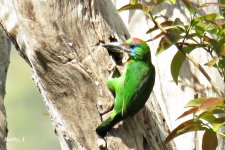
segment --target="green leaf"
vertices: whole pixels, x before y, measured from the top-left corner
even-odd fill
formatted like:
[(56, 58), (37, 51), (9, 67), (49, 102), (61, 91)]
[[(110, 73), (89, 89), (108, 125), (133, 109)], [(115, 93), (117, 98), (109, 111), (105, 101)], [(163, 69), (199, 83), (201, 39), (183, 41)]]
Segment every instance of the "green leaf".
[(158, 47), (156, 55), (160, 54), (161, 53), (171, 46), (172, 44), (167, 37), (167, 36), (164, 35), (161, 39), (159, 45), (159, 47)]
[(225, 59), (223, 58), (219, 60), (218, 65), (220, 69), (225, 69)]
[(218, 132), (219, 128), (225, 125), (225, 118), (223, 117), (219, 117), (221, 118), (217, 118), (212, 122), (213, 130), (214, 132)]
[[(204, 112), (199, 115), (196, 115), (195, 113), (195, 120), (203, 119), (203, 120), (208, 122), (208, 124), (211, 124), (212, 128), (216, 133), (218, 129), (218, 124), (221, 124), (221, 122), (217, 123), (218, 122), (217, 120), (223, 117), (217, 118), (216, 118), (214, 114), (224, 114), (224, 109), (216, 107), (211, 107), (210, 109)], [(224, 122), (225, 117), (223, 120)]]
[(142, 4), (138, 3), (134, 5), (130, 4), (124, 6), (118, 9), (117, 11), (120, 12), (127, 10), (138, 9), (143, 10), (143, 8)]
[(205, 31), (204, 28), (200, 27), (202, 26), (196, 25), (195, 28), (195, 30), (197, 34), (199, 37), (203, 37)]
[(225, 4), (225, 0), (220, 0), (221, 5), (222, 4)]
[(199, 35), (195, 34), (197, 33), (192, 33), (187, 35), (187, 39), (191, 39)]
[(176, 0), (169, 0), (175, 5), (176, 4)]
[[(176, 84), (178, 84), (178, 78), (182, 65), (186, 59), (186, 57), (182, 52), (178, 51), (173, 58), (171, 64), (171, 74)], [(187, 53), (189, 53), (196, 47), (194, 46), (185, 46), (187, 47), (183, 47), (183, 51)]]
[(216, 118), (214, 115), (209, 112), (206, 111), (206, 112), (201, 113), (200, 115), (195, 118), (195, 120), (204, 119), (202, 120), (209, 122), (207, 123), (212, 124)]
[(132, 5), (136, 5), (138, 2), (138, 0), (130, 0), (130, 4)]
[(195, 99), (188, 102), (185, 106), (186, 107), (193, 107), (200, 106), (202, 102), (206, 100), (206, 98), (197, 98), (199, 99)]
[(195, 20), (199, 21), (208, 20), (223, 19), (225, 18), (221, 15), (216, 13), (210, 13), (212, 14), (208, 14), (200, 17), (195, 18)]
[(217, 40), (211, 38), (205, 35), (203, 36), (203, 40), (211, 45), (216, 52), (219, 52), (220, 47), (219, 46), (221, 45), (219, 45)]
[(169, 0), (157, 0), (157, 5), (163, 2), (167, 1)]
[(166, 34), (164, 35), (160, 41), (157, 51), (156, 55), (157, 53), (157, 55), (164, 51), (174, 44), (179, 41), (182, 36), (181, 37), (181, 33), (183, 33), (183, 31), (178, 27), (174, 27), (166, 30)]
[(221, 56), (225, 56), (225, 43), (221, 43), (223, 44), (220, 44), (219, 53)]
[(165, 141), (166, 143), (170, 141), (176, 137), (185, 133), (193, 131), (207, 130), (207, 128), (203, 126), (203, 125), (202, 121), (198, 120), (196, 121), (193, 119), (186, 121), (181, 124), (176, 128), (166, 137)]
[[(206, 15), (205, 16), (197, 17), (191, 22), (191, 26), (195, 28), (196, 32), (200, 35), (205, 32), (205, 30), (209, 31), (210, 33), (214, 34), (218, 32), (218, 29), (222, 28), (220, 27), (222, 26), (218, 23), (217, 23), (219, 19), (224, 19), (224, 17), (218, 14), (214, 13)], [(211, 24), (215, 25), (211, 27), (212, 28), (206, 29), (210, 26), (208, 25), (213, 25)]]
[(184, 23), (178, 18), (176, 18), (173, 23), (172, 25), (174, 26), (178, 26), (179, 25), (184, 26)]
[(210, 130), (206, 130), (203, 136), (202, 143), (202, 150), (216, 150), (217, 146), (218, 146), (218, 142), (216, 133)]
[(204, 19), (209, 20), (221, 19), (225, 19), (224, 18), (222, 15), (215, 13), (211, 13), (213, 14), (210, 14), (203, 16)]

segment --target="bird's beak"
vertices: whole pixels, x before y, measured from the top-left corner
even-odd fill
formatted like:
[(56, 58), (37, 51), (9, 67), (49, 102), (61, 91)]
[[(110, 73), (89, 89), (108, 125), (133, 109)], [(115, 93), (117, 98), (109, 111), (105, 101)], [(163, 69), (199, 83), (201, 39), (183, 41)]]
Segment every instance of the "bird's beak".
[(104, 47), (109, 51), (115, 52), (118, 53), (124, 53), (124, 52), (128, 53), (132, 52), (130, 50), (124, 47), (124, 43), (116, 42), (112, 42), (110, 43), (101, 45)]

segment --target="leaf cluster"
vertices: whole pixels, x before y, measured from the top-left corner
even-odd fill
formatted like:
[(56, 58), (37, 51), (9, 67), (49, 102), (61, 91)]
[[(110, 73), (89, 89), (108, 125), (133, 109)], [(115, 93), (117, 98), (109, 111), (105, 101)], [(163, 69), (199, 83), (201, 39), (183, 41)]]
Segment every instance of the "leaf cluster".
[[(189, 11), (191, 16), (190, 22), (185, 24), (178, 18), (172, 20), (162, 15), (158, 16), (151, 16), (151, 12), (160, 4), (164, 2), (171, 2), (175, 4), (177, 0), (154, 0), (147, 2), (144, 0), (130, 0), (130, 3), (124, 6), (118, 10), (119, 12), (127, 10), (138, 9), (144, 11), (146, 15), (150, 15), (152, 20), (156, 24), (145, 33), (149, 34), (153, 32), (160, 31), (156, 36), (147, 41), (152, 41), (161, 38), (160, 42), (157, 49), (157, 54), (159, 54), (171, 47), (173, 45), (177, 45), (178, 50), (173, 59), (171, 65), (171, 73), (173, 78), (176, 83), (178, 83), (178, 79), (179, 73), (183, 63), (186, 59), (185, 53), (189, 53), (194, 50), (198, 50), (201, 48), (208, 52), (212, 59), (204, 64), (208, 66), (217, 68), (221, 76), (225, 79), (225, 19), (222, 15), (214, 13), (203, 15), (201, 16), (197, 14), (205, 7), (215, 5), (225, 10), (225, 5), (217, 3), (206, 3), (200, 6), (197, 6), (192, 2), (188, 0), (182, 0), (182, 1)], [(160, 23), (156, 21), (163, 18), (165, 20)]]
[[(117, 11), (121, 12), (122, 11), (135, 9), (142, 10), (145, 14), (155, 25), (146, 31), (146, 34), (157, 33), (156, 36), (146, 41), (152, 41), (158, 39), (160, 39), (156, 54), (158, 55), (167, 50), (172, 46), (176, 46), (177, 52), (174, 56), (171, 62), (171, 74), (176, 84), (178, 84), (178, 79), (181, 68), (186, 59), (189, 59), (193, 64), (196, 62), (187, 57), (193, 50), (204, 50), (211, 56), (211, 60), (207, 61), (204, 65), (216, 68), (225, 82), (225, 20), (224, 16), (216, 13), (204, 14), (200, 13), (205, 7), (214, 6), (218, 7), (224, 15), (225, 5), (225, 1), (221, 1), (221, 3), (206, 3), (202, 5), (198, 5), (189, 0), (181, 0), (186, 7), (190, 14), (190, 18), (189, 23), (185, 23), (179, 18), (172, 19), (165, 16), (159, 15), (153, 16), (151, 12), (159, 5), (166, 2), (169, 3), (176, 4), (176, 0), (153, 0), (149, 1), (143, 0), (130, 0), (130, 3), (124, 6)], [(185, 133), (193, 131), (204, 131), (204, 135), (202, 141), (202, 146), (203, 150), (208, 149), (215, 150), (218, 144), (217, 135), (222, 136), (225, 140), (225, 134), (218, 129), (225, 125), (225, 117), (217, 115), (219, 114), (224, 114), (225, 108), (223, 98), (209, 97), (191, 100), (186, 106), (191, 108), (184, 112), (178, 119), (192, 114), (193, 118), (181, 124), (170, 133), (164, 142), (168, 142), (174, 138)], [(212, 80), (207, 73), (200, 67), (197, 69), (199, 69), (208, 80)], [(195, 66), (199, 66), (197, 63)], [(209, 82), (214, 86), (212, 82)]]
[(184, 122), (177, 127), (169, 134), (165, 140), (165, 142), (168, 142), (174, 138), (185, 133), (195, 131), (204, 131), (204, 133), (202, 141), (202, 149), (208, 149), (213, 150), (217, 148), (218, 142), (217, 135), (219, 135), (223, 137), (224, 140), (225, 138), (225, 134), (219, 129), (223, 126), (225, 126), (225, 117), (223, 116), (218, 115), (220, 114), (224, 114), (225, 110), (225, 105), (224, 107), (225, 100), (219, 98), (213, 97), (209, 98), (200, 98), (189, 101), (186, 105), (186, 107), (190, 108), (177, 118), (179, 119), (189, 115), (193, 114), (193, 119)]

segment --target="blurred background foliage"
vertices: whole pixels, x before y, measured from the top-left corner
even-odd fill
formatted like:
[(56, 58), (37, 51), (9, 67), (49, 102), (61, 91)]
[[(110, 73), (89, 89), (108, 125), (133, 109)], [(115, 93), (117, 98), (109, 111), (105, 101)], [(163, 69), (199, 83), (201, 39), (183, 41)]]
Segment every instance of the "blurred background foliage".
[(8, 72), (6, 84), (6, 91), (5, 104), (7, 116), (8, 126), (9, 134), (8, 132), (7, 146), (8, 150), (53, 150), (60, 150), (60, 146), (57, 138), (55, 135), (50, 119), (49, 115), (47, 115), (47, 110), (45, 106), (41, 96), (34, 82), (31, 78), (31, 70), (28, 64), (22, 59), (14, 48), (12, 48), (11, 56), (11, 60)]

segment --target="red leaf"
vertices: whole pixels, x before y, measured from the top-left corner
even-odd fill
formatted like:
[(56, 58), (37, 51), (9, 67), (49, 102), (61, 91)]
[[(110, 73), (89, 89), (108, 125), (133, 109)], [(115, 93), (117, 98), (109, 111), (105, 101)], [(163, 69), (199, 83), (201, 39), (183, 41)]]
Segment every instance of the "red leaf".
[(216, 150), (217, 144), (218, 146), (218, 142), (217, 138), (216, 133), (210, 130), (206, 130), (203, 136), (202, 145), (202, 150)]
[(196, 121), (193, 119), (186, 121), (181, 124), (176, 128), (166, 137), (165, 142), (166, 143), (170, 141), (176, 137), (182, 134), (193, 131), (207, 130), (207, 128), (205, 127), (203, 127), (203, 125), (202, 121), (198, 120)]
[(211, 98), (209, 98), (202, 102), (202, 103), (199, 107), (198, 111), (201, 112), (202, 112), (210, 108), (210, 107), (217, 106), (223, 106), (224, 104), (224, 100), (219, 98), (213, 97)]
[(178, 119), (182, 118), (188, 115), (198, 111), (198, 107), (194, 107), (192, 108), (187, 111), (186, 111), (181, 115), (176, 119)]

